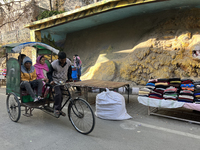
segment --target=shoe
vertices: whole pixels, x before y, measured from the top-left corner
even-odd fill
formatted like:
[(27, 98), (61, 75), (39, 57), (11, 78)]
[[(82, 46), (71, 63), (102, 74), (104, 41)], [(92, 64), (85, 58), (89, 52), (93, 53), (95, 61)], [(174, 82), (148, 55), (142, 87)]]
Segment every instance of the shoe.
[(43, 97), (39, 96), (38, 95), (38, 100), (40, 100), (45, 99)]
[(34, 102), (38, 102), (39, 101), (38, 97), (35, 97)]
[(54, 116), (57, 118), (59, 118), (60, 114), (60, 111), (58, 110), (54, 110)]

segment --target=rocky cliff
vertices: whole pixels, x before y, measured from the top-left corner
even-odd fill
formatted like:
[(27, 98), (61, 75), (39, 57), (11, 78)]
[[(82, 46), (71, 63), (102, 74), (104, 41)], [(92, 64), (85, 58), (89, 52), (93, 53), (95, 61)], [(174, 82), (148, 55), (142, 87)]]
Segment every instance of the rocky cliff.
[[(198, 57), (198, 53), (200, 49), (200, 43), (199, 45), (200, 37), (200, 9), (188, 9), (186, 10), (167, 11), (159, 14), (161, 15), (156, 14), (158, 18), (156, 22), (154, 17), (151, 18), (155, 23), (150, 22), (146, 25), (149, 30), (141, 36), (137, 38), (139, 38), (138, 42), (134, 44), (133, 48), (129, 50), (129, 54), (121, 58), (117, 58), (105, 59), (99, 62), (97, 61), (92, 67), (88, 68), (86, 72), (82, 77), (82, 79), (98, 79), (103, 80), (126, 81), (131, 81), (136, 84), (143, 85), (147, 83), (150, 78), (168, 78), (172, 77), (189, 78), (195, 79), (200, 77), (200, 65)], [(102, 53), (98, 58), (103, 58)], [(139, 26), (136, 30), (140, 30)], [(110, 53), (108, 52), (105, 54), (107, 55)], [(107, 51), (109, 51), (108, 47)]]

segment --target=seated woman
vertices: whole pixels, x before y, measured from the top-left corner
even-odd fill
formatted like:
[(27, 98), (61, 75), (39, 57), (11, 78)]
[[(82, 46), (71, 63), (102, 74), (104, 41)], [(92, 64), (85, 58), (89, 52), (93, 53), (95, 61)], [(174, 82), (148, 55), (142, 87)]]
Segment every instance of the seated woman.
[(48, 89), (50, 89), (45, 87), (45, 82), (47, 83), (48, 81), (47, 75), (46, 75), (49, 70), (49, 69), (46, 63), (45, 64), (45, 59), (43, 55), (38, 57), (37, 56), (36, 64), (34, 66), (36, 70), (37, 78), (38, 79), (42, 79), (44, 81), (43, 83), (43, 87), (42, 92), (44, 95), (44, 97), (48, 96), (45, 94), (48, 94)]
[(46, 73), (50, 70), (49, 69), (46, 63), (45, 64), (45, 59), (43, 55), (38, 57), (37, 56), (36, 64), (34, 66), (36, 70), (37, 78), (37, 79), (41, 79), (45, 81), (46, 83), (48, 80)]
[[(30, 58), (29, 57), (25, 57), (23, 60), (21, 67), (21, 81), (22, 81), (20, 85), (21, 88), (25, 88), (26, 90), (31, 96), (34, 101), (35, 102), (39, 101), (41, 99), (42, 93), (42, 88), (43, 84), (41, 79), (37, 79), (36, 71), (34, 67), (32, 66), (32, 62)], [(35, 88), (37, 88), (37, 92), (38, 96), (37, 98), (33, 90)]]

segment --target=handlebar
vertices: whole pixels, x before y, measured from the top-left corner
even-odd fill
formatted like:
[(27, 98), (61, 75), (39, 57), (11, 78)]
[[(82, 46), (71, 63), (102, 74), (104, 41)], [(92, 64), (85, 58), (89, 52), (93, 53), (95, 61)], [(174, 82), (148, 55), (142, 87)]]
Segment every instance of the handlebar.
[[(54, 81), (55, 85), (61, 85), (65, 86), (69, 88), (70, 86), (71, 87), (70, 83), (68, 82), (58, 81)], [(46, 83), (46, 85), (51, 87), (52, 88), (54, 86), (49, 83)], [(68, 87), (68, 86), (69, 86), (69, 87)]]

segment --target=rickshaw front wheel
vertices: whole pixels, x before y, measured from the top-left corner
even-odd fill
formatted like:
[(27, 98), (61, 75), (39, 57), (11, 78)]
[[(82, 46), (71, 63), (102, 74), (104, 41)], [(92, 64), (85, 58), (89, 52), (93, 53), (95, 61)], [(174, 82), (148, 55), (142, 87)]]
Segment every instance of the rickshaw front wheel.
[(21, 113), (21, 108), (19, 100), (15, 93), (9, 93), (9, 96), (8, 94), (6, 103), (7, 107), (7, 111), (11, 120), (15, 122), (16, 122), (20, 119)]
[(71, 101), (68, 108), (68, 116), (70, 121), (74, 127), (78, 132), (86, 135), (93, 131), (95, 124), (95, 119), (93, 111), (89, 103), (83, 99), (79, 98)]

